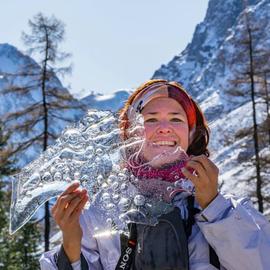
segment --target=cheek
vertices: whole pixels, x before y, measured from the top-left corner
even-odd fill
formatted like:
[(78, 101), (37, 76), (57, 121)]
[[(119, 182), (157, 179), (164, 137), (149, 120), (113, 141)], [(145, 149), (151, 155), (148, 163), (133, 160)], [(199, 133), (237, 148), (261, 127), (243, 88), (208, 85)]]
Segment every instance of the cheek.
[(144, 133), (145, 139), (150, 139), (154, 133), (155, 132), (155, 128), (154, 126), (146, 125), (144, 127)]
[(182, 127), (181, 127), (177, 129), (174, 130), (176, 130), (176, 134), (183, 140), (184, 140), (188, 139), (189, 133), (189, 128), (186, 126)]
[(177, 135), (180, 139), (182, 146), (184, 146), (184, 148), (187, 148), (189, 144), (189, 130), (188, 126), (184, 126), (184, 127), (177, 129), (176, 133)]

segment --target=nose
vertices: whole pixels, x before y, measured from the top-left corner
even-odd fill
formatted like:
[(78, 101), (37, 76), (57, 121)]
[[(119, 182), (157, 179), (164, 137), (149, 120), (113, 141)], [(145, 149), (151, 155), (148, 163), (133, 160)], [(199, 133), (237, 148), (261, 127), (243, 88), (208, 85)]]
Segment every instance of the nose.
[(172, 130), (170, 125), (167, 121), (163, 121), (159, 123), (159, 128), (158, 126), (157, 132), (161, 134), (168, 134), (172, 132)]

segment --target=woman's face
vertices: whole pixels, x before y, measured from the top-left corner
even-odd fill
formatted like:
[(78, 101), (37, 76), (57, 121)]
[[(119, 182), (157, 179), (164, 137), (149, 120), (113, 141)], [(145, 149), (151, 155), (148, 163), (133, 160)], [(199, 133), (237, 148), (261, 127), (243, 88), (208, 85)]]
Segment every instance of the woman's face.
[[(189, 132), (187, 116), (182, 106), (175, 100), (171, 98), (167, 98), (157, 98), (151, 101), (146, 105), (142, 111), (143, 119), (144, 117), (145, 139), (145, 143), (143, 149), (143, 155), (146, 160), (149, 161), (153, 160), (153, 158), (164, 152), (169, 153), (173, 153), (180, 146), (183, 150), (187, 151), (189, 144)], [(172, 156), (168, 155), (168, 162), (172, 162), (177, 158)], [(158, 166), (163, 164), (154, 164)], [(173, 158), (174, 160), (169, 160)]]

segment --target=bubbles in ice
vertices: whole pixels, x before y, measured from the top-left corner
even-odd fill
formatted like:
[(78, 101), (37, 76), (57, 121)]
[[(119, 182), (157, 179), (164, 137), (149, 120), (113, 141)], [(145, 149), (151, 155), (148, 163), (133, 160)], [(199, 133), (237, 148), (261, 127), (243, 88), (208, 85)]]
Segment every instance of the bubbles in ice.
[(145, 197), (144, 196), (139, 194), (140, 195), (136, 195), (134, 198), (134, 202), (136, 206), (143, 206), (145, 203)]
[(127, 183), (122, 183), (124, 184), (121, 184), (120, 188), (123, 192), (124, 191), (128, 189), (128, 184)]
[(40, 182), (38, 185), (39, 188), (42, 188), (43, 187), (43, 183)]
[(102, 196), (102, 200), (104, 204), (106, 204), (110, 202), (111, 201), (111, 197), (109, 193), (104, 193)]
[(55, 167), (53, 165), (50, 170), (50, 172), (53, 176), (56, 171), (57, 171)]
[(65, 190), (68, 184), (75, 180), (80, 181), (82, 186), (87, 189), (92, 200), (99, 190), (105, 188), (105, 182), (100, 178), (109, 174), (112, 169), (113, 161), (112, 155), (116, 152), (115, 148), (119, 143), (119, 138), (118, 119), (110, 112), (89, 112), (81, 121), (64, 130), (62, 134), (54, 146), (50, 147), (37, 159), (22, 169), (21, 173), (14, 176), (13, 183), (10, 232), (14, 232), (27, 222), (39, 207), (46, 201), (58, 195)]
[(98, 175), (97, 180), (98, 184), (101, 185), (103, 183), (104, 179), (102, 175)]
[(74, 180), (80, 180), (80, 172), (75, 172), (74, 175)]
[(38, 173), (34, 173), (33, 175), (29, 177), (29, 180), (24, 183), (22, 187), (25, 188), (29, 185), (31, 185), (31, 182), (34, 186), (36, 184), (34, 183), (39, 183), (41, 179), (40, 174)]
[(42, 181), (45, 182), (51, 182), (52, 181), (52, 177), (51, 173), (47, 172), (45, 172), (42, 177)]
[(123, 173), (119, 173), (118, 176), (119, 181), (125, 181), (127, 179), (127, 175)]
[(84, 141), (81, 135), (80, 130), (76, 129), (68, 129), (70, 130), (66, 130), (60, 140), (68, 147), (74, 149), (74, 150), (79, 149), (83, 147), (85, 142)]
[(59, 172), (57, 172), (55, 173), (53, 179), (54, 177), (54, 181), (62, 181), (62, 174)]
[(181, 182), (181, 180), (176, 181), (174, 184), (174, 185), (176, 188), (180, 188), (182, 185), (183, 180), (184, 180), (183, 178)]
[(99, 148), (96, 150), (96, 155), (99, 156), (101, 156), (103, 154), (103, 150)]
[(103, 188), (101, 189), (107, 189), (108, 188), (108, 184), (107, 183), (103, 183), (101, 187)]
[(110, 218), (109, 217), (106, 221), (106, 223), (111, 224), (113, 220)]
[(108, 184), (112, 184), (117, 182), (117, 177), (114, 175), (110, 175), (108, 178), (107, 182)]
[(123, 212), (127, 211), (129, 207), (130, 201), (129, 199), (122, 197), (124, 198), (121, 198), (118, 204), (118, 206), (121, 212)]
[(119, 183), (117, 182), (113, 182), (111, 185), (112, 189), (115, 191), (117, 191), (119, 188)]
[(112, 197), (113, 202), (116, 204), (118, 203), (120, 199), (120, 195), (118, 194), (114, 194)]
[(115, 206), (113, 203), (112, 203), (108, 203), (104, 205), (105, 209), (107, 210), (111, 210), (116, 207)]
[[(157, 221), (157, 217), (169, 210), (170, 199), (169, 195), (178, 190), (186, 188), (192, 192), (192, 185), (187, 181), (183, 181), (182, 176), (175, 173), (171, 182), (167, 182), (160, 178), (153, 166), (161, 161), (166, 165), (166, 160), (170, 162), (176, 159), (183, 160), (187, 157), (178, 148), (170, 152), (163, 151), (151, 160), (145, 160), (142, 154), (148, 144), (144, 138), (144, 123), (142, 117), (138, 116), (127, 131), (130, 139), (123, 141), (121, 132), (118, 127), (118, 116), (110, 112), (96, 112), (90, 111), (80, 122), (73, 125), (64, 131), (54, 146), (50, 147), (37, 159), (23, 169), (20, 174), (16, 175), (13, 183), (11, 211), (11, 232), (14, 232), (28, 221), (38, 208), (46, 201), (62, 193), (71, 182), (75, 180), (80, 181), (82, 187), (86, 188), (91, 199), (91, 206), (96, 208), (103, 223), (118, 229), (124, 229), (126, 223), (131, 222), (154, 225)], [(101, 230), (104, 228), (96, 228), (95, 232)]]

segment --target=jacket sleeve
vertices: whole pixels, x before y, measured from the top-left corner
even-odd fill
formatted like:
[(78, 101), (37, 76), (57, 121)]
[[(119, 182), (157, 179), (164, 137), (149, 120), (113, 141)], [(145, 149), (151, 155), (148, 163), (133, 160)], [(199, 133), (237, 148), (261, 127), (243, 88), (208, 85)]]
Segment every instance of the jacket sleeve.
[(254, 208), (249, 200), (245, 199), (238, 199), (232, 196), (224, 196), (219, 194), (202, 212), (196, 215), (196, 221), (206, 239), (216, 252), (219, 258), (221, 265), (228, 270), (252, 270), (256, 269), (265, 270), (270, 270), (270, 224), (264, 216)]
[[(41, 270), (53, 270), (57, 269), (58, 270), (66, 269), (79, 270), (77, 269), (84, 270), (102, 270), (103, 268), (100, 259), (97, 242), (95, 238), (93, 237), (93, 233), (94, 229), (90, 221), (90, 219), (84, 212), (80, 218), (80, 223), (83, 233), (81, 253), (81, 261), (76, 262), (71, 265), (66, 257), (62, 246), (59, 246), (52, 250), (44, 253), (40, 259)], [(82, 265), (84, 266), (82, 269)]]

